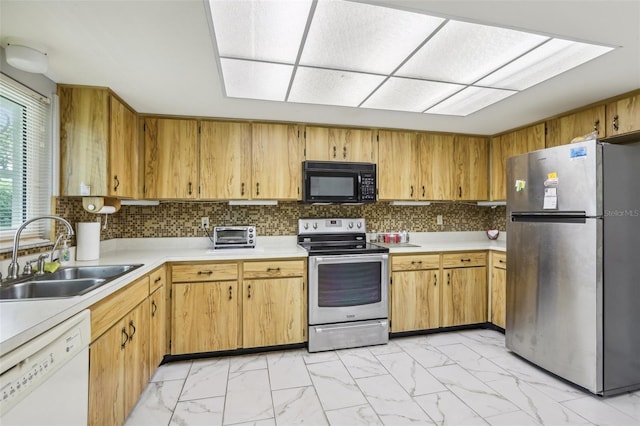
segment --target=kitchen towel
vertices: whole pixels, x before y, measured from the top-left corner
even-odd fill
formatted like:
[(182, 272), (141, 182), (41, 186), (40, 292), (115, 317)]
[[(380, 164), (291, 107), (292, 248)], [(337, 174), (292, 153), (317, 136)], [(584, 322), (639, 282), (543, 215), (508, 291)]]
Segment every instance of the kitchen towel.
[(77, 233), (76, 238), (77, 242), (76, 255), (76, 260), (80, 261), (85, 260), (95, 260), (99, 259), (100, 253), (100, 222), (77, 222)]

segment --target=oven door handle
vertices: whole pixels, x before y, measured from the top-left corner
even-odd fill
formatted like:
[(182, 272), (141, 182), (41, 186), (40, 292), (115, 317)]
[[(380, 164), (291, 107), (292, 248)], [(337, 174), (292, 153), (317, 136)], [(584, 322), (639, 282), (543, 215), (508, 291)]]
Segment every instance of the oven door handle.
[[(346, 329), (354, 329), (368, 327), (372, 326), (371, 322), (367, 322), (367, 324), (346, 324), (331, 326), (313, 326), (316, 332), (317, 333), (337, 331), (343, 331)], [(378, 326), (383, 327), (386, 325), (386, 321), (378, 321)]]
[(353, 254), (351, 255), (339, 255), (327, 257), (319, 256), (310, 256), (316, 264), (327, 262), (348, 263), (354, 263), (360, 261), (384, 261), (388, 260), (388, 254)]

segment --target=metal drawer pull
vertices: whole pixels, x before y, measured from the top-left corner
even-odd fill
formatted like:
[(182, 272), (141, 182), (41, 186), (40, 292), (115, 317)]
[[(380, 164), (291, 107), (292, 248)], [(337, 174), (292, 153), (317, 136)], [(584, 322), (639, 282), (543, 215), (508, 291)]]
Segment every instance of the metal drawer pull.
[(203, 271), (198, 271), (198, 275), (209, 275), (213, 274), (213, 271), (209, 270), (205, 270)]
[(124, 326), (121, 331), (124, 336), (124, 340), (121, 344), (121, 350), (125, 348), (126, 344), (129, 339), (129, 335), (127, 334), (126, 329)]
[(132, 320), (129, 323), (129, 327), (134, 329), (133, 330), (133, 331), (129, 337), (130, 340), (133, 340), (134, 335), (136, 334), (136, 328)]
[(411, 264), (422, 264), (422, 261), (412, 261)]
[(471, 259), (469, 258), (465, 259), (461, 259), (461, 262), (471, 262)]
[(157, 306), (155, 302), (156, 301), (152, 301), (152, 314), (151, 312), (152, 317), (155, 317), (155, 314), (157, 310)]
[(155, 283), (159, 282), (159, 280), (160, 282), (162, 278), (160, 277), (159, 277), (155, 279), (154, 282)]
[(502, 259), (501, 260), (500, 258), (499, 263), (503, 263), (506, 264), (506, 261)]
[(280, 267), (274, 268), (269, 267), (266, 271), (269, 272), (278, 272), (280, 271)]

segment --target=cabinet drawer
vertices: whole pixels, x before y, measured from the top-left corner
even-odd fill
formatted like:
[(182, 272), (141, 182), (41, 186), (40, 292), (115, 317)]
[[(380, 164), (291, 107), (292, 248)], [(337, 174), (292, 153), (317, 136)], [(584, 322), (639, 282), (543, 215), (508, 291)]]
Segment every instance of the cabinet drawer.
[(146, 298), (149, 296), (149, 276), (145, 276), (95, 304), (90, 307), (91, 315), (91, 340), (92, 342), (110, 328)]
[(238, 276), (238, 267), (237, 263), (222, 263), (218, 264), (194, 264), (172, 265), (172, 282), (188, 282), (211, 281), (222, 281), (237, 280)]
[(283, 277), (306, 276), (306, 269), (304, 260), (277, 261), (245, 262), (243, 268), (243, 278), (260, 278)]
[(166, 282), (166, 269), (163, 265), (163, 267), (157, 269), (149, 274), (150, 286), (149, 292), (150, 294), (154, 292), (159, 288), (163, 286)]
[(439, 269), (440, 265), (440, 255), (434, 254), (428, 255), (393, 255), (391, 258), (391, 267), (392, 271), (411, 270)]
[(487, 257), (486, 252), (468, 252), (466, 253), (443, 254), (443, 268), (469, 267), (472, 266), (485, 266), (487, 261)]
[(492, 252), (492, 263), (493, 267), (501, 269), (506, 269), (507, 265), (507, 257), (506, 253), (498, 252)]

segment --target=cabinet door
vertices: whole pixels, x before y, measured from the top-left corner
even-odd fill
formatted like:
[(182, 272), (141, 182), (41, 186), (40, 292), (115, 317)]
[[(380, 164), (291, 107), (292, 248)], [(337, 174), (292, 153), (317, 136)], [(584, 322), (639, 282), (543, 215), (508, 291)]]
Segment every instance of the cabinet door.
[(492, 267), (491, 286), (491, 322), (496, 325), (504, 329), (506, 322), (506, 270), (496, 267)]
[(153, 373), (160, 364), (164, 356), (167, 352), (166, 347), (166, 294), (165, 287), (163, 286), (150, 295), (149, 300), (150, 304), (149, 308), (150, 312), (150, 343), (149, 378)]
[(247, 123), (201, 121), (200, 159), (200, 184), (201, 188), (200, 199), (221, 199), (225, 200), (242, 199), (248, 199), (251, 185), (250, 179), (251, 155), (251, 125)]
[(252, 131), (252, 199), (300, 200), (301, 196), (301, 181), (303, 152), (302, 145), (298, 141), (298, 131), (296, 125), (257, 123), (253, 123)]
[(414, 200), (419, 198), (417, 154), (416, 134), (411, 132), (381, 131), (379, 132), (378, 153), (378, 185), (379, 191), (378, 200)]
[(110, 127), (109, 150), (109, 172), (107, 184), (110, 195), (117, 197), (127, 197), (134, 198), (138, 197), (138, 149), (136, 125), (137, 121), (136, 114), (113, 96), (110, 96)]
[(545, 148), (545, 123), (540, 124), (532, 126), (492, 138), (491, 142), (491, 189), (490, 194), (491, 200), (506, 200), (506, 160), (511, 156)]
[(455, 180), (453, 199), (458, 200), (469, 200), (471, 201), (488, 199), (489, 193), (489, 150), (488, 139), (480, 137), (462, 136), (456, 136), (453, 157), (456, 161)]
[(218, 282), (184, 283), (173, 284), (173, 313), (172, 354), (191, 353), (215, 351), (234, 349), (238, 347), (237, 339), (238, 333), (238, 318), (237, 281), (222, 281)]
[(607, 125), (606, 136), (614, 136), (640, 130), (640, 93), (606, 105), (606, 119)]
[(339, 161), (358, 162), (373, 162), (373, 150), (372, 131), (365, 129), (333, 128), (329, 130), (329, 144), (331, 148), (332, 159)]
[(598, 137), (605, 137), (605, 107), (602, 105), (550, 120), (546, 124), (546, 134), (545, 145), (547, 148), (570, 143), (575, 137), (583, 136), (594, 131), (598, 131)]
[(126, 317), (126, 324), (122, 324), (128, 328), (129, 339), (126, 344), (124, 364), (125, 370), (125, 403), (124, 407), (125, 417), (132, 410), (136, 402), (143, 391), (149, 380), (149, 362), (150, 350), (149, 345), (150, 331), (149, 304), (147, 299)]
[[(105, 196), (109, 194), (107, 186), (107, 152), (109, 129), (109, 92), (105, 89), (94, 89), (90, 88), (61, 86), (57, 89), (60, 100), (60, 151), (61, 195), (72, 196), (90, 195), (95, 196)], [(83, 185), (90, 186), (90, 194), (86, 194), (80, 191)]]
[(323, 127), (307, 126), (304, 131), (305, 143), (305, 159), (313, 161), (330, 161), (334, 159), (332, 150), (331, 149), (329, 141), (329, 128)]
[(441, 326), (451, 326), (471, 324), (486, 322), (487, 318), (487, 274), (486, 267), (471, 267), (469, 268), (456, 268), (443, 270), (443, 278), (442, 305), (441, 307), (442, 317)]
[(419, 133), (417, 137), (419, 150), (420, 187), (419, 189), (418, 198), (424, 200), (450, 200), (454, 199), (455, 171), (456, 159), (454, 151), (454, 138), (450, 135), (444, 135), (425, 133)]
[(90, 359), (89, 382), (89, 425), (117, 425), (122, 424), (126, 416), (124, 409), (125, 403), (125, 389), (123, 385), (125, 378), (124, 364), (125, 360), (125, 350), (128, 333), (123, 320), (110, 328), (90, 345), (89, 354)]
[(145, 197), (153, 199), (195, 199), (198, 195), (198, 128), (196, 120), (187, 120), (147, 118), (144, 125), (145, 145)]
[(396, 332), (437, 328), (439, 324), (439, 270), (421, 270), (419, 271), (409, 271), (393, 272), (391, 290), (391, 320), (392, 324), (391, 331)]
[(304, 286), (304, 280), (300, 277), (294, 278), (260, 279), (245, 280), (243, 287), (243, 348), (289, 344), (303, 342), (305, 338), (305, 326), (306, 310)]

